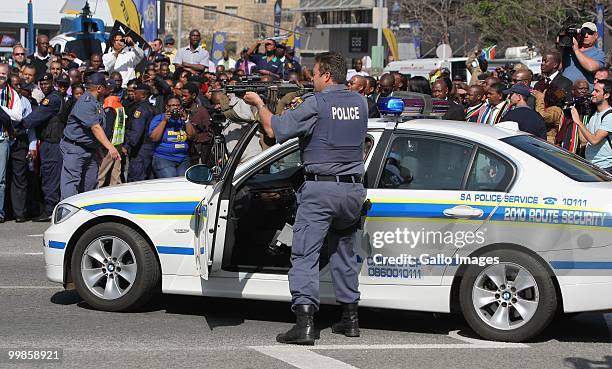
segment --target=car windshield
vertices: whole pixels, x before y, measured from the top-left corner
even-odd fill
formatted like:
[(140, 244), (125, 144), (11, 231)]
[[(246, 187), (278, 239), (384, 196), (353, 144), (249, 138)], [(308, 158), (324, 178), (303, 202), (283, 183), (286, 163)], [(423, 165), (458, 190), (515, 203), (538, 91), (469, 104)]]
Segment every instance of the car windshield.
[(607, 182), (612, 181), (612, 176), (606, 172), (582, 158), (530, 135), (520, 135), (505, 138), (501, 140), (543, 162), (576, 181), (583, 182)]

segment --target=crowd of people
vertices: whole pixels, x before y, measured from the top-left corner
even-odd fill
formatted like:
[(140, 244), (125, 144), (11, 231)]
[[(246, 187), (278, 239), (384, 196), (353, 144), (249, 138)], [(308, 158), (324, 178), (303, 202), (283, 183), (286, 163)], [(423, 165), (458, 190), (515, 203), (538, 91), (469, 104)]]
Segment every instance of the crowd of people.
[[(261, 40), (240, 52), (239, 58), (233, 59), (227, 50), (217, 63), (213, 63), (207, 50), (201, 46), (201, 32), (193, 29), (189, 35), (189, 45), (178, 50), (172, 37), (154, 40), (147, 51), (143, 50), (129, 37), (117, 34), (112, 37), (110, 51), (81, 60), (73, 53), (55, 54), (46, 35), (38, 35), (35, 50), (30, 56), (22, 46), (13, 47), (13, 65), (0, 64), (0, 223), (10, 215), (17, 221), (49, 221), (55, 206), (62, 199), (95, 188), (148, 179), (181, 176), (194, 163), (215, 165), (212, 151), (215, 135), (223, 135), (230, 152), (251, 123), (257, 122), (257, 112), (240, 98), (240, 94), (226, 93), (226, 86), (242, 82), (256, 75), (258, 82), (287, 81), (306, 87), (312, 82), (312, 70), (298, 62), (292, 49), (272, 39)], [(361, 59), (356, 59), (346, 75), (346, 87), (367, 97), (369, 118), (378, 118), (377, 100), (398, 91), (411, 91), (450, 101), (446, 119), (493, 125), (506, 120), (516, 121), (520, 129), (585, 158), (608, 172), (612, 172), (611, 114), (612, 74), (602, 52), (594, 46), (598, 36), (594, 24), (589, 22), (581, 26), (583, 38), (570, 49), (543, 51), (541, 74), (536, 76), (524, 65), (518, 63), (488, 72), (487, 63), (476, 50), (468, 59), (469, 82), (445, 69), (433, 70), (429, 76), (407, 76), (396, 72), (386, 73), (376, 78), (368, 74)], [(221, 126), (210, 117), (220, 111), (227, 120)], [(288, 106), (294, 103), (300, 92), (281, 100)], [(262, 136), (260, 150), (274, 144)]]

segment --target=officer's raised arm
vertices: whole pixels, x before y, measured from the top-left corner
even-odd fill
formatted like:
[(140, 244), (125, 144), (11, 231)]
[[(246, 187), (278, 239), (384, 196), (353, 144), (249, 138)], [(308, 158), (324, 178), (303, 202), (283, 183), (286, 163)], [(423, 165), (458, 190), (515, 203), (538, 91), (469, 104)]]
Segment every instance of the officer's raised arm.
[(318, 111), (316, 99), (310, 93), (300, 97), (304, 101), (294, 109), (288, 110), (281, 115), (275, 115), (267, 108), (259, 95), (253, 92), (247, 92), (243, 98), (245, 102), (257, 107), (263, 129), (267, 136), (271, 138), (276, 138), (277, 142), (282, 143), (292, 138), (305, 136), (311, 134), (317, 119)]

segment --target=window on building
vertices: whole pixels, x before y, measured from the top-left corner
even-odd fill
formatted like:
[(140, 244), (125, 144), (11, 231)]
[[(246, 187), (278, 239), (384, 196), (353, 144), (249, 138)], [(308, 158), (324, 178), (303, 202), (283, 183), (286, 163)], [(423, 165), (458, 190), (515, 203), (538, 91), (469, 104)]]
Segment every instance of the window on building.
[(262, 39), (265, 38), (266, 34), (266, 29), (265, 25), (259, 24), (255, 24), (254, 27), (254, 38), (258, 39)]
[[(203, 20), (215, 20), (217, 19), (217, 15), (216, 13), (204, 10)], [(217, 7), (215, 6), (204, 6), (204, 8), (213, 10), (217, 10)]]
[(254, 0), (254, 3), (257, 4), (266, 4), (266, 1), (268, 0)]
[(281, 22), (292, 23), (294, 18), (294, 15), (290, 9), (282, 9), (281, 18)]
[(226, 6), (225, 8), (225, 12), (229, 14), (236, 15), (238, 14), (238, 7), (236, 6)]

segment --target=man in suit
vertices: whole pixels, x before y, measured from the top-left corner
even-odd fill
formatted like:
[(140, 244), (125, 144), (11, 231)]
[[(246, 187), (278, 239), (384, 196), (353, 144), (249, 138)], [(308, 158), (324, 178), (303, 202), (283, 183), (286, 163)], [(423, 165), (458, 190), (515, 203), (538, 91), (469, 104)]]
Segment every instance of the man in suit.
[(541, 64), (541, 72), (542, 78), (538, 81), (534, 87), (536, 90), (541, 91), (547, 90), (549, 85), (551, 85), (563, 91), (567, 97), (571, 96), (573, 83), (566, 77), (560, 73), (561, 63), (561, 54), (556, 51), (547, 51), (543, 56)]
[(449, 89), (448, 84), (442, 79), (437, 79), (432, 86), (432, 97), (449, 101), (449, 109), (445, 115), (444, 115), (443, 119), (463, 121), (465, 120), (465, 114), (463, 106), (449, 99), (448, 100)]

